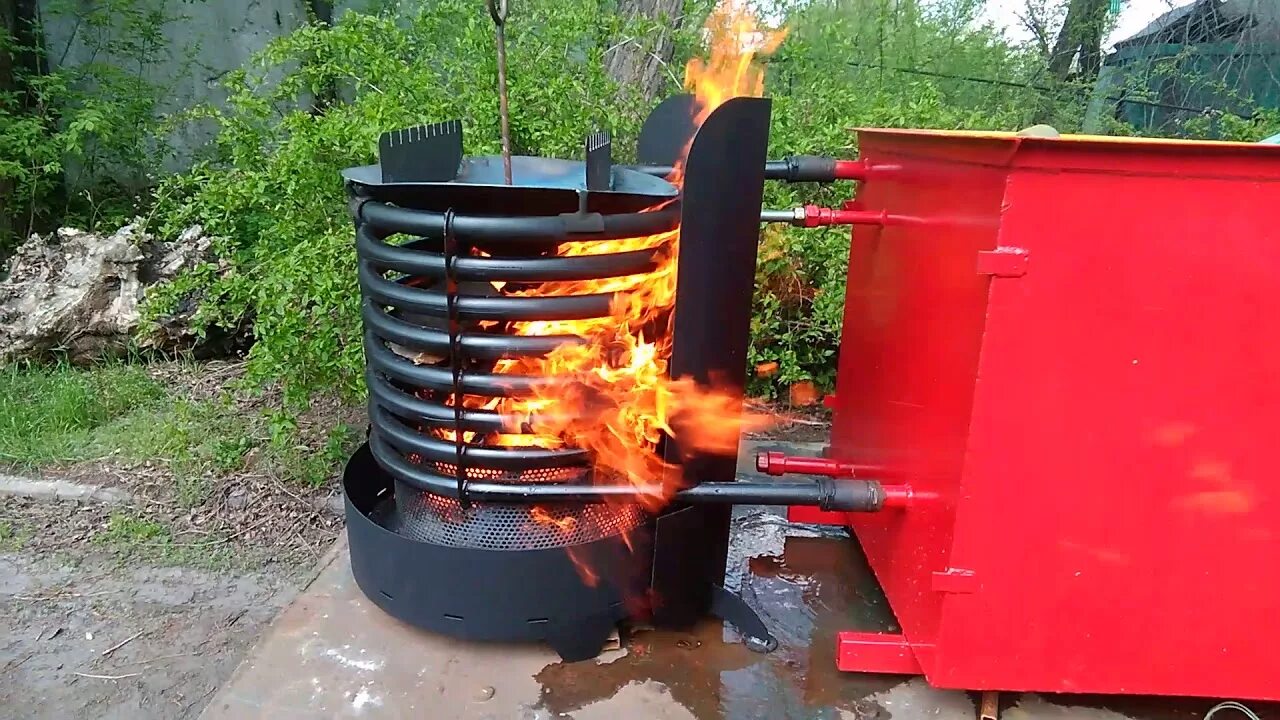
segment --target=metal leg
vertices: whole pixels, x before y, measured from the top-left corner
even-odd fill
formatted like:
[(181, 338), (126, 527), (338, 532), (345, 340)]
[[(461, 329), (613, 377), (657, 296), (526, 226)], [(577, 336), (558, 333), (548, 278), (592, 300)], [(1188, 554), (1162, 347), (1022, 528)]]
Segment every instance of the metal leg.
[(546, 641), (559, 656), (563, 662), (577, 662), (597, 657), (608, 642), (616, 626), (615, 620), (610, 616), (600, 616), (593, 619), (576, 623), (570, 626), (552, 627), (547, 634)]
[(1000, 720), (999, 693), (995, 691), (983, 691), (981, 698), (981, 702), (979, 716), (979, 720)]
[(766, 626), (756, 613), (742, 598), (717, 584), (712, 591), (712, 603), (710, 609), (711, 614), (734, 626), (744, 637), (745, 645), (752, 651), (763, 653), (771, 652), (777, 648), (778, 642), (769, 632)]

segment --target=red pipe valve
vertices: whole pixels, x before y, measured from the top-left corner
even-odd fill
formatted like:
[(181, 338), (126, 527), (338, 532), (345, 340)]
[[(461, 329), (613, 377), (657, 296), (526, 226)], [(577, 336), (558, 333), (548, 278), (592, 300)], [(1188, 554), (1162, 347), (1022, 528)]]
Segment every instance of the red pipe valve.
[[(883, 466), (866, 465), (815, 457), (792, 456), (776, 451), (757, 452), (756, 461), (757, 471), (773, 476), (792, 474), (816, 475), (834, 478), (859, 479), (874, 477), (891, 477), (898, 474)], [(906, 507), (913, 503), (914, 495), (910, 485), (905, 483), (889, 485), (877, 482), (882, 494), (882, 507)]]

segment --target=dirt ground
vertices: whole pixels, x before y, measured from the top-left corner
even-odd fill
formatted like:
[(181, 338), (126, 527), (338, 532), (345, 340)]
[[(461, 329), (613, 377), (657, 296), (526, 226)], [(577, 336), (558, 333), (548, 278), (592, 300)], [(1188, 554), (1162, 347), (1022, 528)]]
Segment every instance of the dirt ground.
[(312, 576), (317, 562), (341, 530), (341, 518), (326, 506), (332, 488), (292, 488), (267, 474), (212, 478), (210, 496), (197, 506), (187, 506), (177, 499), (172, 473), (157, 464), (119, 465), (109, 461), (46, 473), (45, 477), (110, 485), (130, 493), (134, 502), (120, 505), (0, 498), (0, 720), (153, 719), (194, 719), (279, 612)]
[[(251, 459), (236, 474), (204, 476), (200, 503), (183, 502), (180, 479), (163, 462), (122, 462), (111, 458), (42, 471), (43, 478), (110, 486), (128, 493), (133, 502), (115, 505), (0, 498), (0, 720), (195, 719), (283, 607), (305, 586), (343, 525), (335, 507), (336, 483), (314, 488), (288, 483), (267, 470), (258, 471)], [(783, 419), (757, 436), (803, 442), (825, 438), (825, 412), (767, 409)], [(224, 376), (194, 384), (189, 377), (163, 378), (193, 396), (217, 393)], [(313, 421), (319, 428), (351, 413), (350, 408), (329, 408)]]
[(111, 517), (121, 509), (73, 502), (39, 503), (8, 498), (0, 509), (0, 526), (8, 529), (0, 544), (0, 719), (10, 720), (127, 718), (131, 720), (195, 718), (276, 615), (312, 576), (315, 557), (287, 553), (279, 561), (235, 538), (201, 546), (164, 537), (142, 539), (110, 535)]

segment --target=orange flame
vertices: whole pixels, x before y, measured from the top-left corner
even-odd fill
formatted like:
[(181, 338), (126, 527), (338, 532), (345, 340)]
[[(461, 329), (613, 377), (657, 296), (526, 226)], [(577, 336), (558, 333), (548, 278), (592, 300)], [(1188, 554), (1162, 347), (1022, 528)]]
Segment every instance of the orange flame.
[(577, 572), (585, 585), (592, 588), (597, 587), (599, 580), (599, 575), (574, 547), (566, 545), (565, 550), (568, 557), (573, 564)]
[[(498, 410), (527, 420), (533, 434), (500, 436), (497, 443), (559, 447), (568, 445), (591, 450), (603, 481), (615, 482), (619, 476), (646, 491), (641, 500), (649, 509), (659, 509), (680, 486), (681, 476), (655, 451), (664, 435), (674, 438), (681, 452), (734, 453), (741, 431), (765, 424), (761, 416), (743, 416), (740, 398), (733, 392), (701, 386), (688, 378), (670, 378), (667, 371), (672, 349), (670, 329), (676, 294), (676, 270), (679, 230), (650, 236), (598, 242), (562, 244), (556, 251), (560, 257), (653, 249), (659, 266), (648, 274), (599, 280), (543, 283), (535, 289), (507, 293), (544, 296), (615, 293), (608, 317), (580, 320), (515, 323), (514, 331), (523, 335), (575, 335), (587, 341), (563, 345), (544, 357), (499, 361), (496, 372), (573, 378), (569, 383), (537, 389), (532, 397), (503, 399)], [(761, 95), (764, 73), (751, 61), (756, 51), (772, 52), (786, 33), (760, 30), (752, 14), (732, 0), (716, 6), (705, 25), (710, 50), (707, 60), (693, 60), (686, 66), (686, 86), (697, 98), (697, 125), (731, 97)], [(683, 182), (678, 163), (673, 183)]]
[(530, 515), (534, 522), (545, 525), (551, 525), (556, 527), (563, 531), (568, 532), (574, 529), (577, 524), (577, 520), (571, 516), (566, 516), (557, 518), (541, 506), (532, 506)]
[[(732, 454), (742, 431), (766, 425), (764, 415), (744, 415), (741, 399), (735, 392), (699, 385), (689, 378), (670, 378), (671, 328), (675, 302), (679, 230), (649, 236), (597, 242), (564, 243), (555, 250), (558, 256), (605, 254), (652, 249), (658, 267), (651, 273), (603, 280), (548, 282), (531, 289), (516, 289), (494, 282), (495, 289), (509, 295), (553, 296), (614, 293), (609, 316), (587, 320), (516, 322), (511, 330), (521, 335), (574, 335), (586, 342), (563, 344), (545, 357), (498, 360), (494, 372), (564, 378), (565, 383), (538, 388), (531, 397), (492, 399), (463, 397), (464, 407), (495, 410), (519, 418), (531, 433), (512, 427), (488, 441), (509, 446), (576, 447), (592, 450), (600, 483), (624, 480), (645, 489), (640, 501), (651, 510), (660, 509), (681, 486), (680, 472), (656, 452), (664, 435), (673, 438), (681, 453)], [(714, 9), (705, 26), (710, 51), (707, 60), (693, 60), (687, 65), (685, 86), (697, 97), (696, 124), (700, 125), (713, 110), (733, 97), (761, 95), (764, 73), (751, 62), (756, 51), (772, 52), (785, 33), (759, 30), (753, 16), (733, 0), (726, 0)], [(531, 509), (533, 521), (572, 532), (574, 517), (557, 517), (540, 506)], [(599, 576), (567, 547), (567, 551), (585, 582), (594, 586)], [(670, 181), (682, 185), (681, 161)], [(453, 440), (453, 431), (437, 430), (442, 437)], [(464, 432), (463, 441), (470, 441), (474, 433)]]
[(693, 58), (686, 64), (685, 89), (694, 93), (699, 103), (694, 123), (699, 126), (712, 111), (731, 98), (743, 96), (757, 97), (763, 94), (764, 69), (753, 63), (755, 54), (772, 54), (786, 37), (786, 29), (772, 30), (760, 28), (753, 14), (734, 0), (725, 0), (713, 9), (703, 28), (710, 46), (708, 59)]

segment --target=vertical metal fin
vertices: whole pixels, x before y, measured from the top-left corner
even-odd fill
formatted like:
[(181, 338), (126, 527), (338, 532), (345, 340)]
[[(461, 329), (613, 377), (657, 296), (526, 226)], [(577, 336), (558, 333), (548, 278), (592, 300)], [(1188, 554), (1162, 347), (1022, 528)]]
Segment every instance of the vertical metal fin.
[(463, 153), (462, 121), (454, 119), (442, 122), (416, 126), (383, 133), (379, 141), (379, 157), (383, 182), (444, 182), (456, 179), (461, 165)]
[(608, 190), (612, 188), (612, 162), (611, 139), (608, 131), (598, 131), (588, 135), (585, 142), (586, 148), (585, 162), (586, 170), (586, 186), (589, 191)]

